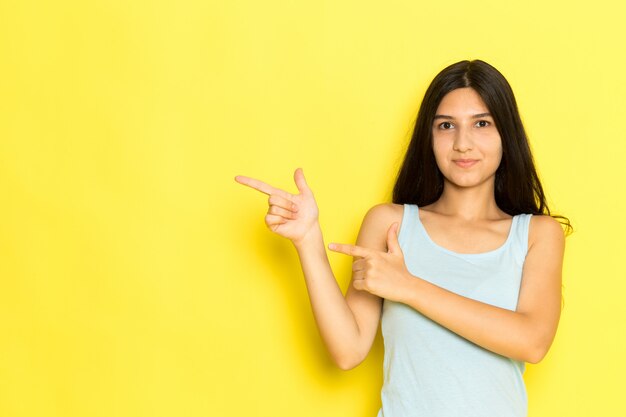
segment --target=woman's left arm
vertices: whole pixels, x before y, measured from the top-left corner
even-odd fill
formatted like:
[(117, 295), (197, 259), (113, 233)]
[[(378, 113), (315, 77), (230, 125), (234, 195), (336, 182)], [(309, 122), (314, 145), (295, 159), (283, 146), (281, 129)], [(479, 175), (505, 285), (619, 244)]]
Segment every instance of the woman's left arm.
[(355, 287), (409, 305), (434, 321), (481, 347), (510, 358), (531, 363), (538, 363), (544, 358), (554, 340), (561, 312), (561, 292), (562, 270), (565, 240), (563, 231), (558, 221), (548, 216), (532, 215), (529, 236), (529, 246), (523, 269), (522, 281), (516, 311), (505, 309), (456, 294), (420, 278), (411, 275), (406, 268), (393, 225), (388, 232), (388, 252), (363, 252), (361, 247), (350, 245), (336, 245), (331, 249), (348, 254), (360, 253), (364, 258), (353, 265), (353, 269), (362, 271), (362, 279), (354, 281)]
[(532, 216), (528, 252), (524, 263), (521, 287), (516, 311), (508, 310), (458, 295), (422, 279), (415, 279), (408, 282), (414, 288), (407, 292), (404, 302), (438, 323), (465, 338), (493, 352), (515, 359), (531, 363), (538, 363), (544, 358), (554, 340), (561, 312), (561, 289), (564, 248), (564, 234), (559, 222), (548, 216)]

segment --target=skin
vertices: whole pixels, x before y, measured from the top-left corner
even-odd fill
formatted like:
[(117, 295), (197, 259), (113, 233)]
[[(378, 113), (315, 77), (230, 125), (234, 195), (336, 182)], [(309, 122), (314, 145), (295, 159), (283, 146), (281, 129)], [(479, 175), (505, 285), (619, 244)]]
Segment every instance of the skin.
[[(300, 259), (314, 315), (323, 340), (336, 364), (342, 369), (351, 369), (363, 361), (370, 350), (380, 321), (383, 299), (405, 303), (446, 328), (484, 348), (504, 356), (532, 363), (539, 363), (548, 351), (555, 336), (560, 316), (561, 290), (561, 276), (564, 248), (564, 235), (560, 224), (550, 216), (533, 215), (530, 223), (528, 252), (523, 268), (522, 282), (516, 311), (507, 310), (458, 295), (410, 274), (406, 267), (397, 236), (402, 220), (403, 206), (391, 203), (375, 205), (365, 215), (355, 245), (331, 243), (328, 249), (354, 257), (352, 280), (344, 297), (331, 270), (318, 220), (318, 206), (300, 168), (293, 174), (299, 193), (294, 195), (252, 178), (237, 175), (236, 181), (267, 194), (269, 206), (265, 221), (271, 231), (292, 240)], [(443, 195), (434, 204), (420, 208), (420, 218), (432, 240), (447, 249), (461, 253), (479, 253), (496, 249), (505, 242), (513, 219), (496, 206), (494, 194), (495, 173), (502, 156), (501, 139), (486, 106), (478, 94), (472, 88), (460, 88), (444, 96), (437, 110), (433, 125), (433, 150), (444, 179)]]

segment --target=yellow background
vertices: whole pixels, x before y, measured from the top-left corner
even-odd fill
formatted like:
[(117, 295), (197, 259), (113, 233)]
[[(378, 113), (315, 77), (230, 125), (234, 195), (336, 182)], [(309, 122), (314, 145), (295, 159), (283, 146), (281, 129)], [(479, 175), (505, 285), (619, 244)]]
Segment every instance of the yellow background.
[[(626, 416), (623, 376), (626, 372), (624, 237), (626, 142), (625, 137), (626, 9), (622, 1), (571, 2), (433, 1), (178, 1), (119, 0), (62, 1), (0, 0), (0, 416), (39, 416), (376, 416), (382, 379), (382, 342), (379, 336), (367, 361), (348, 373), (334, 367), (317, 333), (297, 258), (291, 244), (265, 229), (266, 196), (234, 182), (235, 174), (251, 175), (294, 192), (293, 170), (301, 165), (318, 201), (326, 241), (353, 242), (363, 216), (370, 206), (387, 200), (424, 90), (438, 71), (457, 60), (480, 58), (494, 65), (508, 78), (515, 92), (552, 209), (570, 217), (577, 231), (568, 239), (564, 275), (565, 306), (557, 336), (548, 357), (525, 371), (531, 417)], [(350, 259), (332, 253), (331, 262), (344, 292), (349, 281)]]

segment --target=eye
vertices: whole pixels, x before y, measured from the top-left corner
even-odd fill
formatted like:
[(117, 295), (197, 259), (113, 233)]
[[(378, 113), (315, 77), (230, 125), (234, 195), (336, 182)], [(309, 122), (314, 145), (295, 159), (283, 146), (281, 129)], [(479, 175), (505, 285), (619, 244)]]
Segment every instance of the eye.
[(453, 125), (449, 122), (443, 122), (438, 125), (439, 128), (443, 130), (447, 130), (451, 128), (452, 126)]
[(477, 125), (480, 127), (485, 127), (491, 124), (487, 121), (485, 120), (481, 120), (477, 122)]

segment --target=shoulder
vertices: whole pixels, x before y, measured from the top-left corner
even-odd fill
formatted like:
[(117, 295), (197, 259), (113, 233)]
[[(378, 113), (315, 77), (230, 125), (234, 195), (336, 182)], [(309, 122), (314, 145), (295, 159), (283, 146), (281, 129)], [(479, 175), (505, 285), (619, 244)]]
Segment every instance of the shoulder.
[(529, 249), (533, 247), (549, 245), (551, 246), (562, 247), (564, 246), (565, 234), (560, 222), (548, 215), (533, 215), (530, 220), (529, 231)]
[(400, 227), (404, 208), (402, 204), (386, 203), (381, 203), (370, 208), (365, 215), (361, 227), (357, 241), (357, 244), (364, 246), (373, 247), (386, 251), (386, 238), (389, 227), (396, 221)]
[(402, 216), (404, 213), (404, 204), (384, 203), (380, 204), (377, 204), (368, 210), (363, 221), (363, 225), (367, 224), (369, 227), (373, 227), (375, 229), (383, 229), (386, 236), (387, 230), (392, 224), (396, 222), (401, 226), (402, 220)]
[(404, 210), (404, 206), (402, 204), (388, 203), (380, 203), (370, 208), (365, 215), (364, 220), (364, 224), (367, 223), (371, 225), (375, 225), (387, 228), (393, 223), (396, 222), (400, 223), (402, 220)]

